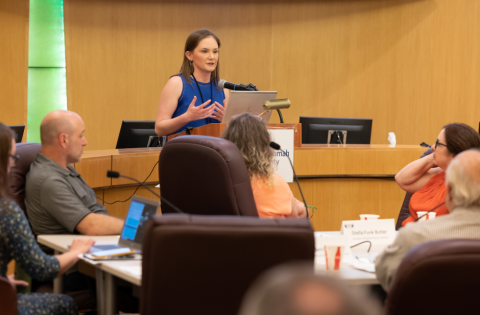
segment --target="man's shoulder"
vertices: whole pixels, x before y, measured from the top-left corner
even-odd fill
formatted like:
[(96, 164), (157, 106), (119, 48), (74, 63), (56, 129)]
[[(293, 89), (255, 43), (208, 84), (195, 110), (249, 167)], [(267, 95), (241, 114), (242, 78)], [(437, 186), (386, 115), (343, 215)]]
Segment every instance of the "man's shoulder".
[[(441, 216), (433, 220), (410, 223), (399, 231), (399, 236), (401, 235), (403, 239), (426, 242), (425, 241), (455, 237), (458, 235), (468, 234), (471, 224), (480, 228), (480, 220), (466, 216), (462, 216), (457, 213), (452, 213), (450, 214)], [(463, 229), (462, 226), (469, 226), (469, 228)]]
[(34, 161), (31, 166), (26, 178), (26, 185), (42, 185), (60, 181), (60, 182), (67, 183), (65, 177), (60, 174), (56, 172), (52, 172), (52, 168), (47, 165)]

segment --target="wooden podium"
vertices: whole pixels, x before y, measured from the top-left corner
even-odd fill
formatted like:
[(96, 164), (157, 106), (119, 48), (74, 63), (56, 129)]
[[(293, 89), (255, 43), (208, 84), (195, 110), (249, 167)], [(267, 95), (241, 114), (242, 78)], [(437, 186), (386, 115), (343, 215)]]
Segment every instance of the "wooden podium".
[[(190, 135), (199, 135), (215, 137), (221, 137), (223, 133), (226, 128), (226, 124), (222, 123), (214, 123), (195, 128), (191, 130)], [(267, 129), (294, 129), (294, 147), (302, 147), (302, 141), (301, 124), (291, 124), (273, 123), (271, 124), (266, 124)], [(186, 135), (186, 131), (176, 134), (168, 136), (168, 140), (185, 135)]]

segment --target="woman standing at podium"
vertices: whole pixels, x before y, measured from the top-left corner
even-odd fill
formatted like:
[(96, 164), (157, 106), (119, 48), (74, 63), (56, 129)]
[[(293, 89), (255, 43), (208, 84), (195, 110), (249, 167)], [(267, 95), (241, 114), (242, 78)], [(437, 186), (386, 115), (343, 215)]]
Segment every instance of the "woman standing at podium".
[(224, 90), (219, 90), (217, 86), (219, 79), (219, 56), (220, 40), (210, 31), (206, 29), (201, 29), (190, 34), (185, 43), (183, 62), (179, 73), (172, 76), (167, 83), (162, 92), (159, 104), (155, 126), (155, 130), (158, 136), (164, 136), (180, 132), (189, 127), (196, 128), (211, 123), (221, 123), (223, 116), (227, 95)]

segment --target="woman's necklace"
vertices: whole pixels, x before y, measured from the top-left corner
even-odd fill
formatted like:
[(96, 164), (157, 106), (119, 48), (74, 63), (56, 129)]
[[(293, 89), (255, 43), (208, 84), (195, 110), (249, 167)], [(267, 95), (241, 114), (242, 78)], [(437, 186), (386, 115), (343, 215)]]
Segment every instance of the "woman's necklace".
[[(192, 72), (192, 76), (196, 84), (200, 94), (202, 102), (202, 104), (205, 103), (201, 90), (197, 81), (193, 73)], [(213, 102), (213, 86), (211, 78), (210, 80), (211, 98), (211, 102)], [(207, 118), (207, 124), (210, 124), (211, 122), (211, 118)]]

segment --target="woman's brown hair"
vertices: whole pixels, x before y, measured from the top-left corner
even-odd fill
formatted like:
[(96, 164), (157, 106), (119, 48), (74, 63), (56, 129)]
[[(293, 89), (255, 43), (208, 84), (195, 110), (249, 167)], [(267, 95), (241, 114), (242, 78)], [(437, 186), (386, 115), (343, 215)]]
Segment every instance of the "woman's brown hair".
[(221, 137), (232, 142), (238, 147), (244, 158), (250, 177), (255, 180), (258, 179), (264, 181), (270, 186), (274, 184), (273, 179), (273, 170), (272, 163), (274, 152), (270, 147), (270, 136), (263, 121), (258, 117), (248, 113), (244, 113), (234, 117)]
[(13, 132), (9, 127), (0, 122), (0, 199), (6, 198), (6, 192), (8, 185), (8, 166), (10, 162), (10, 152), (12, 144)]
[[(188, 58), (187, 58), (185, 53), (188, 51), (193, 52), (198, 45), (201, 40), (210, 36), (214, 38), (218, 44), (218, 48), (220, 48), (221, 44), (220, 40), (218, 38), (214, 33), (207, 29), (199, 29), (189, 35), (187, 39), (185, 44), (183, 62), (181, 67), (180, 72), (174, 75), (182, 75), (189, 84), (191, 84), (190, 76), (192, 75), (194, 70), (193, 66)], [(215, 70), (211, 73), (211, 77), (216, 85), (220, 79), (219, 72), (219, 59), (218, 61)]]
[(466, 124), (460, 123), (453, 123), (443, 126), (443, 128), (445, 131), (445, 136), (446, 146), (450, 153), (456, 155), (462, 152), (472, 148), (480, 148), (480, 136), (478, 132), (474, 129)]

